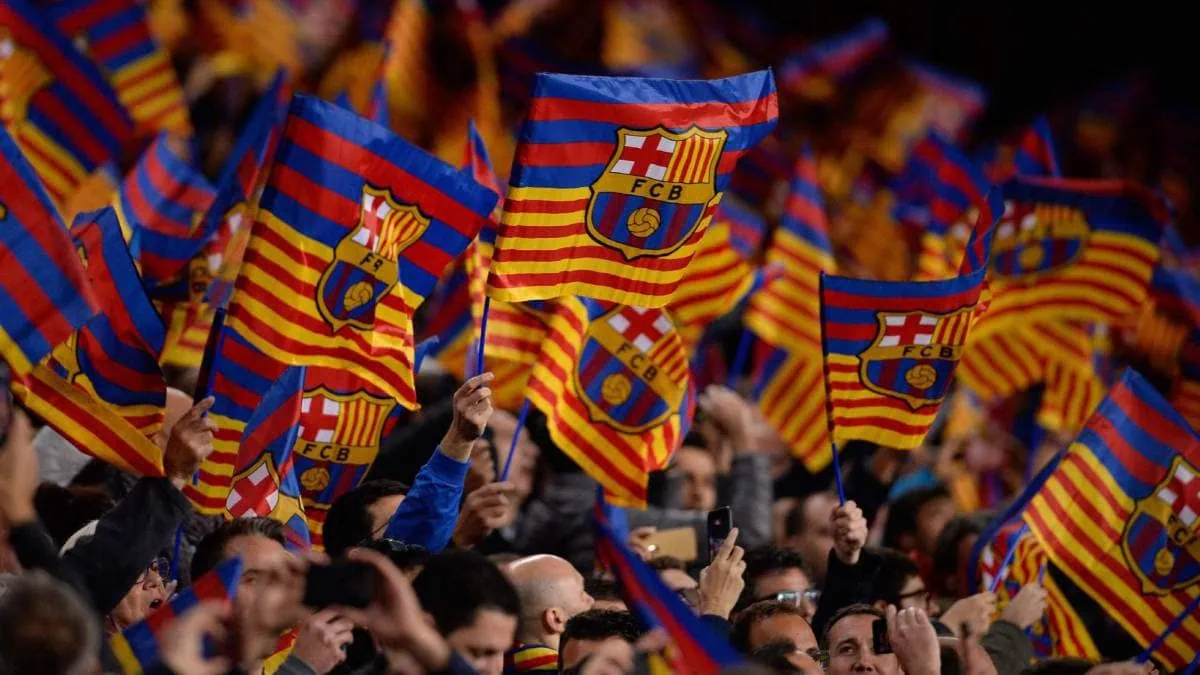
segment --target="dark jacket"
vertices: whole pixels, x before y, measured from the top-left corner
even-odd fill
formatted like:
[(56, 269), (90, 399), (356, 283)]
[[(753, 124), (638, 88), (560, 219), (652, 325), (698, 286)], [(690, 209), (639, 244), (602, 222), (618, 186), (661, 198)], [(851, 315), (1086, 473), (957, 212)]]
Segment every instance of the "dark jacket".
[(1028, 668), (1034, 656), (1033, 645), (1025, 631), (1014, 624), (1003, 620), (996, 620), (992, 624), (980, 640), (980, 645), (986, 650), (997, 670), (997, 675), (1017, 675)]
[(838, 610), (853, 604), (870, 603), (873, 581), (883, 562), (883, 557), (866, 549), (862, 551), (856, 565), (846, 565), (838, 557), (832, 549), (829, 554), (826, 579), (812, 624), (812, 628), (818, 639), (822, 638), (826, 624)]

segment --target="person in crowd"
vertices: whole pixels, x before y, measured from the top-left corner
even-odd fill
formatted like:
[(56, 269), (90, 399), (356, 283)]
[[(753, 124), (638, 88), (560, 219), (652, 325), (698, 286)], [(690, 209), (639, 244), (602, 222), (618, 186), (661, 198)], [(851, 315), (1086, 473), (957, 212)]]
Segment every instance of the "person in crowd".
[(521, 624), (516, 643), (506, 656), (506, 671), (515, 672), (556, 665), (560, 640), (569, 619), (593, 607), (594, 599), (587, 593), (583, 576), (563, 558), (547, 555), (536, 555), (517, 560), (506, 567), (505, 572), (518, 594), (522, 611)]
[(812, 583), (821, 586), (825, 581), (828, 556), (833, 547), (833, 535), (831, 515), (838, 505), (837, 495), (830, 491), (819, 491), (807, 495), (800, 500), (785, 520), (783, 546), (799, 553)]
[(0, 675), (83, 675), (99, 672), (101, 632), (94, 615), (85, 602), (70, 586), (54, 579), (44, 571), (34, 571), (22, 575), (9, 584), (0, 600)]
[[(500, 675), (504, 667), (504, 655), (515, 642), (522, 611), (518, 592), (498, 567), (481, 555), (472, 551), (450, 550), (431, 557), (413, 581), (413, 587), (419, 601), (433, 619), (435, 625), (451, 647), (461, 653), (475, 670), (484, 675)], [(582, 595), (582, 581), (580, 577), (578, 590)]]
[(818, 642), (811, 626), (801, 610), (794, 604), (773, 600), (763, 600), (752, 604), (737, 614), (730, 634), (731, 644), (740, 651), (747, 654), (776, 640), (786, 640), (799, 649), (807, 651), (818, 651)]
[(630, 612), (593, 609), (573, 617), (568, 623), (559, 643), (560, 647), (558, 669), (560, 673), (576, 667), (605, 643), (611, 641), (622, 641), (631, 645), (637, 642), (645, 632), (640, 622)]
[(615, 580), (606, 577), (590, 576), (585, 579), (585, 590), (593, 599), (593, 608), (620, 611), (627, 611), (628, 609), (622, 596), (620, 586)]
[(680, 559), (670, 556), (653, 557), (649, 562), (650, 566), (658, 571), (660, 579), (673, 591), (680, 596), (687, 605), (695, 610), (699, 608), (699, 582), (687, 573), (687, 564)]
[(967, 587), (968, 581), (967, 567), (971, 556), (971, 552), (988, 521), (986, 514), (972, 514), (964, 516), (956, 516), (948, 521), (936, 540), (933, 556), (933, 572), (938, 584), (933, 590), (944, 597), (953, 598), (969, 595), (976, 590)]
[(767, 643), (755, 649), (750, 655), (751, 660), (767, 667), (777, 674), (790, 675), (822, 675), (823, 671), (819, 660), (821, 656), (819, 648), (808, 651), (802, 649), (789, 639), (778, 639)]
[(883, 530), (882, 545), (914, 556), (921, 568), (923, 576), (928, 584), (932, 585), (933, 567), (933, 558), (939, 536), (946, 525), (955, 515), (955, 505), (944, 485), (915, 488), (891, 502), (888, 507), (888, 516)]
[(746, 587), (739, 605), (746, 606), (763, 601), (775, 601), (791, 605), (797, 608), (806, 621), (811, 621), (815, 612), (820, 593), (812, 584), (804, 569), (804, 559), (795, 551), (773, 546), (768, 546), (750, 551), (746, 557)]

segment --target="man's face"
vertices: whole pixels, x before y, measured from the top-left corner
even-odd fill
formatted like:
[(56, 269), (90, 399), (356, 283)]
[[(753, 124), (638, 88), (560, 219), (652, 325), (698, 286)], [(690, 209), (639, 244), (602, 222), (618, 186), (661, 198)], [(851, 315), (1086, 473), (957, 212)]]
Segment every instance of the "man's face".
[(860, 673), (877, 673), (881, 675), (899, 675), (900, 671), (895, 654), (876, 655), (873, 650), (873, 636), (872, 625), (876, 617), (869, 614), (845, 616), (830, 628), (828, 637), (829, 645), (829, 662), (827, 670), (828, 675), (848, 675)]
[[(535, 471), (540, 450), (537, 445), (532, 442), (526, 429), (522, 427), (517, 435), (517, 444), (507, 480), (515, 487), (515, 500), (519, 503), (524, 502), (532, 491)], [(508, 451), (512, 444), (514, 433), (518, 431), (516, 417), (504, 411), (498, 410), (493, 413), (488, 425), (493, 431), (493, 443), (498, 452), (501, 467), (497, 467), (498, 474), (507, 458)]]
[(563, 606), (568, 615), (568, 619), (592, 608), (594, 601), (585, 589), (584, 577), (572, 568), (572, 575), (563, 590)]
[(777, 640), (787, 639), (794, 643), (798, 649), (804, 651), (818, 648), (818, 643), (810, 624), (799, 615), (787, 613), (781, 613), (764, 618), (752, 624), (749, 633), (749, 644), (752, 650)]
[(573, 639), (568, 641), (559, 655), (560, 663), (560, 672), (577, 666), (604, 644), (610, 641), (624, 641), (618, 637), (611, 637), (604, 640), (585, 640)]
[(917, 549), (927, 556), (933, 555), (938, 537), (947, 523), (955, 514), (955, 507), (950, 497), (940, 497), (927, 501), (918, 512), (917, 527)]
[[(769, 572), (756, 579), (753, 591), (754, 600), (774, 599), (795, 604), (804, 615), (805, 620), (811, 621), (816, 609), (815, 603), (804, 595), (811, 589), (811, 583), (807, 575), (800, 568), (787, 568)], [(782, 593), (789, 595), (783, 598), (776, 597)]]
[(918, 574), (908, 578), (902, 587), (897, 608), (901, 610), (911, 608), (923, 609), (931, 616), (936, 616), (938, 612), (937, 604), (931, 601), (931, 595), (927, 590), (925, 584)]
[(684, 479), (682, 498), (682, 508), (689, 510), (708, 511), (716, 507), (716, 468), (712, 456), (703, 449), (690, 446), (683, 446), (676, 455), (676, 469)]
[(805, 563), (812, 572), (815, 580), (820, 583), (825, 578), (828, 556), (833, 547), (833, 530), (831, 520), (833, 512), (837, 505), (836, 497), (823, 492), (811, 495), (804, 500), (801, 505), (804, 527), (799, 536), (793, 538), (793, 546), (801, 555)]
[(367, 509), (371, 520), (372, 534), (371, 539), (378, 539), (383, 536), (388, 522), (405, 498), (405, 495), (398, 494), (384, 497), (371, 504)]
[(480, 609), (476, 612), (473, 623), (455, 630), (446, 636), (448, 644), (462, 655), (480, 675), (501, 675), (504, 664), (504, 653), (514, 643), (518, 618), (493, 609)]
[(260, 635), (276, 634), (293, 624), (302, 617), (303, 609), (299, 603), (302, 592), (302, 581), (284, 576), (286, 560), (290, 555), (280, 543), (269, 538), (257, 535), (242, 535), (230, 539), (225, 547), (225, 559), (241, 555), (243, 567), (237, 594), (234, 599), (234, 611), (242, 630)]
[(168, 593), (159, 569), (154, 566), (144, 572), (118, 604), (111, 613), (111, 617), (119, 628), (125, 628), (139, 621), (167, 600)]

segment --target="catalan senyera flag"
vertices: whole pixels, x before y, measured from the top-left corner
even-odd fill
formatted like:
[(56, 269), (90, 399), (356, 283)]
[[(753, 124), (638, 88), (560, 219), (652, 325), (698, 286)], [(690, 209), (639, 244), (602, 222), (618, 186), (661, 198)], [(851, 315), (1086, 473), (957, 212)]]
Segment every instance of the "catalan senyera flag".
[(294, 97), (229, 308), (228, 323), (257, 348), (281, 362), (352, 369), (407, 407), (414, 408), (412, 314), (433, 288), (447, 265), (463, 252), (495, 205), (496, 196), (451, 168), (375, 124), (329, 103), (305, 96)]
[(15, 142), (4, 129), (0, 128), (0, 205), (0, 313), (0, 354), (17, 379), (26, 375), (55, 347), (66, 340), (97, 312), (97, 301), (69, 235), (41, 182)]
[(25, 405), (79, 449), (134, 475), (162, 476), (161, 448), (153, 439), (161, 432), (166, 396), (166, 383), (157, 362), (163, 339), (163, 325), (147, 296), (111, 209), (80, 215), (72, 229), (75, 250), (85, 262), (86, 270), (102, 312), (88, 322), (35, 367), (24, 383), (14, 383), (14, 392)]
[(949, 280), (923, 282), (887, 282), (845, 278), (821, 273), (821, 322), (830, 423), (834, 443), (860, 439), (899, 449), (911, 449), (921, 445), (946, 395), (971, 328), (984, 286), (988, 243), (994, 220), (989, 216), (1000, 211), (995, 204), (980, 215), (972, 243), (968, 244), (961, 275)]
[(123, 146), (133, 133), (132, 123), (98, 68), (79, 53), (40, 8), (21, 0), (6, 0), (0, 7), (0, 44), (7, 55), (0, 66), (0, 119), (23, 152), (55, 204), (61, 206), (78, 185), (93, 171), (106, 163), (120, 158)]
[(889, 43), (889, 31), (887, 25), (879, 18), (869, 18), (861, 24), (843, 33), (809, 46), (784, 60), (779, 69), (779, 85), (782, 90), (796, 93), (812, 100), (824, 101), (834, 96), (840, 83), (849, 78), (883, 51)]
[(218, 426), (213, 435), (213, 451), (200, 466), (194, 483), (185, 486), (184, 493), (198, 511), (207, 515), (218, 515), (224, 512), (239, 452), (239, 446), (249, 421), (274, 382), (282, 376), (287, 367), (255, 349), (244, 338), (217, 319), (213, 323), (213, 334), (209, 339), (201, 372), (208, 380), (199, 383), (198, 388), (215, 399), (208, 416)]
[(185, 142), (161, 133), (147, 148), (135, 166), (123, 181), (113, 203), (124, 230), (130, 232), (131, 248), (136, 252), (145, 282), (150, 287), (176, 280), (182, 276), (191, 260), (203, 248), (206, 238), (200, 223), (216, 198), (216, 191), (200, 171), (187, 160)]
[[(1027, 507), (1025, 519), (1052, 562), (1144, 647), (1152, 645), (1200, 593), (1200, 538), (1200, 439), (1152, 386), (1133, 370), (1127, 370)], [(1186, 620), (1169, 632), (1152, 656), (1169, 669), (1182, 669), (1200, 653), (1200, 625)]]
[(978, 326), (981, 335), (1019, 322), (1068, 320), (1119, 325), (1143, 306), (1158, 256), (1158, 242), (1168, 214), (1163, 200), (1138, 185), (1115, 181), (1092, 181), (1016, 177), (1003, 185), (1004, 213), (996, 227), (988, 279), (993, 296), (989, 310)]
[(649, 472), (664, 467), (684, 436), (694, 408), (694, 397), (686, 351), (664, 310), (630, 307), (584, 298), (560, 298), (548, 322), (547, 335), (528, 382), (527, 395), (532, 405), (545, 413), (551, 437), (558, 446), (604, 488), (615, 504), (644, 506)]
[(139, 131), (151, 133), (162, 131), (188, 137), (192, 132), (186, 101), (168, 51), (159, 44), (151, 33), (146, 5), (138, 0), (64, 0), (47, 6), (58, 29), (74, 42), (74, 46), (98, 65)]
[(305, 367), (293, 366), (284, 371), (263, 397), (246, 426), (239, 448), (237, 461), (226, 502), (224, 515), (228, 519), (247, 517), (268, 517), (284, 524), (289, 549), (306, 550), (312, 548), (309, 527), (301, 499), (295, 464), (295, 449), (300, 431)]
[(766, 263), (780, 265), (784, 273), (751, 298), (744, 319), (746, 327), (766, 343), (795, 352), (806, 351), (816, 353), (820, 348), (819, 295), (818, 288), (820, 275), (824, 272), (834, 272), (835, 264), (828, 233), (828, 223), (817, 179), (817, 167), (810, 149), (804, 148), (794, 168), (786, 210), (767, 250)]
[(649, 308), (665, 306), (682, 279), (739, 158), (772, 129), (779, 113), (773, 78), (768, 70), (721, 80), (683, 81), (538, 74), (532, 105), (520, 135), (488, 283), (489, 296), (511, 302), (578, 295)]
[(809, 471), (815, 473), (825, 468), (831, 461), (829, 430), (826, 420), (827, 403), (822, 356), (819, 350), (807, 349), (792, 351), (768, 345), (768, 351), (756, 368), (757, 375), (752, 393), (765, 419), (790, 447), (792, 456), (802, 461)]
[(667, 587), (656, 572), (629, 549), (623, 536), (614, 525), (609, 509), (600, 494), (595, 510), (595, 542), (597, 563), (615, 576), (628, 607), (647, 629), (663, 628), (671, 640), (664, 654), (651, 656), (652, 664), (656, 657), (670, 668), (664, 672), (714, 675), (726, 668), (742, 663), (743, 659), (723, 635), (716, 633), (693, 612), (674, 591)]
[(193, 581), (192, 585), (176, 594), (169, 602), (152, 612), (144, 619), (124, 630), (109, 637), (109, 645), (124, 675), (139, 675), (152, 670), (162, 662), (161, 639), (164, 630), (174, 621), (196, 605), (203, 602), (216, 601), (226, 604), (232, 602), (240, 582), (243, 568), (242, 559), (238, 556), (222, 562), (207, 574)]
[[(1088, 326), (1063, 322), (1064, 323), (1040, 326), (1039, 344), (1044, 351), (1047, 367), (1044, 388), (1036, 420), (1043, 428), (1068, 436), (1078, 433), (1104, 398), (1110, 383), (1105, 378), (1104, 365), (1111, 354), (1111, 346), (1108, 337), (1108, 327), (1103, 324)], [(1058, 338), (1058, 343), (1073, 342), (1074, 351), (1066, 349), (1056, 352), (1047, 346), (1052, 343), (1045, 337), (1056, 331), (1063, 336)]]
[(729, 225), (721, 216), (719, 207), (713, 223), (708, 227), (686, 272), (667, 309), (682, 339), (690, 351), (698, 344), (709, 324), (732, 311), (753, 287), (755, 279), (754, 270), (750, 263), (734, 245)]

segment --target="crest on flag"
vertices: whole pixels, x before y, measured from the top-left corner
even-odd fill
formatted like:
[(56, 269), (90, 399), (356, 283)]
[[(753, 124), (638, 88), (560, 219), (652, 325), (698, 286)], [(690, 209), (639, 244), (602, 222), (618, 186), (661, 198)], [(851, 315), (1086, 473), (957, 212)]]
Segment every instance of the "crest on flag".
[(279, 503), (280, 493), (280, 480), (278, 472), (270, 453), (262, 453), (259, 458), (232, 480), (229, 494), (226, 503), (226, 510), (232, 518), (249, 517), (269, 517)]
[(961, 355), (973, 309), (969, 307), (945, 314), (936, 314), (920, 311), (900, 313), (877, 312), (878, 326), (874, 341), (860, 355), (860, 377), (865, 387), (875, 393), (904, 400), (913, 410), (940, 402), (946, 395), (954, 368)]
[(726, 130), (707, 131), (692, 127), (681, 133), (668, 132), (660, 126), (649, 130), (618, 129), (615, 149), (605, 169), (591, 186), (592, 195), (586, 212), (585, 223), (589, 235), (603, 245), (619, 251), (627, 260), (668, 255), (684, 245), (706, 217), (710, 217), (719, 199), (716, 187), (717, 166), (727, 138)]
[(685, 385), (671, 380), (661, 368), (662, 358), (674, 348), (678, 339), (670, 320), (663, 311), (627, 306), (618, 306), (590, 322), (573, 375), (577, 393), (586, 406), (593, 421), (627, 434), (640, 433), (664, 423), (670, 415), (678, 410), (685, 393)]
[(0, 119), (9, 122), (17, 122), (26, 119), (28, 104), (35, 94), (52, 82), (52, 75), (33, 51), (22, 47), (14, 38), (7, 28), (0, 27), (0, 108)]
[(398, 202), (388, 189), (363, 185), (359, 223), (336, 245), (333, 259), (320, 278), (317, 288), (317, 308), (335, 333), (348, 325), (359, 330), (373, 330), (376, 304), (399, 282), (399, 254), (422, 236), (432, 221), (415, 206)]
[(293, 456), (302, 494), (307, 506), (326, 509), (332, 503), (339, 486), (347, 486), (342, 492), (357, 486), (373, 462), (389, 419), (397, 404), (392, 398), (373, 395), (361, 390), (348, 393), (333, 392), (323, 385), (304, 390), (302, 399), (298, 436), (293, 449)]
[(1200, 470), (1181, 456), (1176, 456), (1169, 470), (1150, 495), (1136, 502), (1122, 537), (1122, 547), (1126, 561), (1141, 582), (1143, 594), (1164, 595), (1200, 581)]
[(1049, 272), (1070, 264), (1080, 256), (1086, 247), (1091, 230), (1082, 210), (1059, 204), (1035, 204), (1006, 201), (1004, 215), (997, 221), (992, 250), (992, 272), (997, 275), (1011, 278), (1030, 277)]

